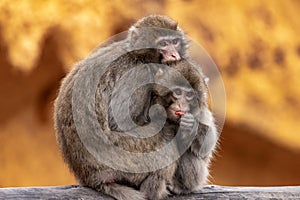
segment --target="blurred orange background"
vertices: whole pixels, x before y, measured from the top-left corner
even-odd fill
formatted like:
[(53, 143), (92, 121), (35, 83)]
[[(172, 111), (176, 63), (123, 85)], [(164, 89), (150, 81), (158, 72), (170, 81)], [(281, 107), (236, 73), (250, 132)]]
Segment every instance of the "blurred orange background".
[(87, 56), (89, 52), (106, 39), (113, 35), (126, 30), (138, 19), (150, 13), (165, 14), (176, 20), (191, 38), (206, 49), (218, 66), (223, 78), (227, 95), (226, 122), (221, 136), (220, 147), (211, 166), (211, 183), (223, 185), (300, 185), (300, 135), (299, 131), (300, 107), (300, 22), (299, 17), (300, 1), (294, 0), (254, 0), (250, 1), (236, 0), (228, 1), (218, 0), (202, 1), (190, 0), (151, 0), (147, 1), (137, 0), (108, 1), (104, 0), (71, 0), (67, 1), (57, 0), (47, 1), (25, 0), (0, 0), (0, 176), (0, 187), (76, 184), (75, 180), (62, 160), (56, 142), (52, 119), (53, 111), (53, 104), (61, 80), (71, 68), (73, 64)]

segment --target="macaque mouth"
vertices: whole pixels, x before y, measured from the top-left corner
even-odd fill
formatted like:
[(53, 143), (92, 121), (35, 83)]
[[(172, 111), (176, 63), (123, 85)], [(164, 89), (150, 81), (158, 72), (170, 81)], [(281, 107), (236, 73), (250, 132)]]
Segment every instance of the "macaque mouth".
[(184, 112), (180, 110), (176, 110), (178, 111), (175, 111), (175, 115), (180, 116), (184, 115)]

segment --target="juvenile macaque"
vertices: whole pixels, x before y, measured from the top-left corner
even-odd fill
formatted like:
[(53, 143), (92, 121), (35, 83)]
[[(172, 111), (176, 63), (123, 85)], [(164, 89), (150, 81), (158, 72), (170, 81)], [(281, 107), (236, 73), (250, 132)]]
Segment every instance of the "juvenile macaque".
[[(194, 123), (198, 123), (196, 136), (193, 140), (192, 144), (178, 160), (176, 172), (170, 185), (168, 186), (170, 191), (175, 194), (185, 194), (200, 190), (202, 185), (206, 184), (207, 178), (209, 174), (208, 169), (210, 161), (217, 144), (218, 139), (218, 135), (215, 123), (212, 114), (209, 110), (207, 105), (206, 82), (207, 80), (202, 73), (199, 74), (190, 67), (191, 63), (183, 62), (183, 65), (179, 65), (179, 67), (184, 69), (182, 73), (189, 82), (194, 90), (188, 90), (188, 87), (180, 89), (175, 89), (175, 95), (177, 98), (183, 97), (180, 104), (183, 109), (172, 109), (176, 110), (175, 115), (180, 115), (181, 126), (186, 127), (190, 127), (192, 119), (194, 119)], [(194, 118), (189, 118), (189, 121), (186, 120), (187, 116), (191, 116), (191, 113)], [(191, 69), (187, 73), (187, 69)], [(197, 99), (196, 103), (192, 103)], [(185, 105), (189, 105), (188, 109)], [(185, 138), (181, 142), (185, 142)], [(178, 146), (180, 149), (180, 142)]]
[[(156, 70), (154, 78), (155, 82), (153, 89), (153, 95), (151, 105), (160, 104), (165, 110), (167, 119), (161, 131), (156, 135), (161, 135), (164, 139), (160, 141), (156, 141), (157, 143), (165, 145), (172, 140), (176, 140), (176, 148), (171, 150), (178, 152), (178, 155), (182, 155), (190, 147), (196, 136), (198, 128), (198, 123), (196, 117), (199, 111), (199, 100), (198, 96), (186, 78), (190, 78), (192, 77), (185, 72), (191, 73), (186, 69), (192, 67), (186, 61), (182, 61), (171, 67), (167, 66), (161, 66)], [(175, 160), (167, 167), (154, 172), (151, 172), (148, 178), (143, 181), (139, 189), (146, 194), (149, 199), (162, 199), (169, 194), (169, 188), (174, 188), (173, 185), (178, 183), (174, 181), (176, 171), (181, 162)], [(166, 152), (166, 154), (173, 156), (172, 152)], [(159, 118), (160, 113), (159, 113), (153, 118)], [(155, 146), (157, 148), (163, 145)]]
[[(159, 174), (165, 180), (154, 178), (150, 178), (143, 182), (140, 189), (147, 193), (148, 189), (160, 182), (166, 182), (168, 191), (165, 188), (158, 190), (154, 194), (159, 194), (161, 198), (167, 195), (169, 191), (174, 194), (187, 194), (199, 190), (206, 182), (208, 171), (209, 162), (216, 145), (218, 137), (212, 114), (208, 109), (207, 104), (206, 85), (204, 75), (193, 68), (193, 64), (182, 60), (171, 68), (165, 67), (160, 68), (156, 71), (155, 80), (156, 84), (153, 89), (153, 97), (152, 104), (159, 104), (164, 107), (167, 115), (167, 120), (160, 134), (167, 136), (173, 136), (177, 134), (176, 138), (177, 144), (177, 149), (181, 157), (175, 162), (176, 168), (174, 173), (174, 162), (169, 167), (167, 171), (163, 169), (153, 173), (155, 178)], [(165, 142), (172, 140), (169, 137)], [(147, 196), (154, 197), (151, 193)], [(174, 68), (177, 72), (173, 71)]]

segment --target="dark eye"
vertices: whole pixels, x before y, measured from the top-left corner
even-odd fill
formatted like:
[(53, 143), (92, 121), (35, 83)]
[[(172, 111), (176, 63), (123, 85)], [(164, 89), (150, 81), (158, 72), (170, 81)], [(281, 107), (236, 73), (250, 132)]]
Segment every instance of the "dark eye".
[(176, 45), (179, 43), (179, 39), (175, 38), (177, 39), (173, 39), (172, 42), (175, 46)]
[(194, 98), (194, 94), (195, 95), (193, 91), (188, 92), (186, 93), (186, 97), (190, 100)]
[(173, 91), (175, 96), (180, 96), (182, 93), (183, 92), (179, 89), (176, 89)]
[(163, 47), (167, 46), (167, 42), (163, 40), (159, 42), (159, 46)]

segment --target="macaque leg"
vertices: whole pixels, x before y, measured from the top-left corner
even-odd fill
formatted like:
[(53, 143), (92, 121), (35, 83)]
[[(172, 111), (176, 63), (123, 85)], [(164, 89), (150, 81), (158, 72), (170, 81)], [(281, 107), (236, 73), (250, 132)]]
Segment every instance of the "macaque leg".
[(180, 158), (179, 162), (175, 177), (173, 180), (172, 186), (170, 188), (171, 191), (176, 194), (186, 194), (195, 191), (199, 190), (203, 184), (205, 184), (208, 174), (208, 165), (206, 161), (201, 158), (197, 157), (193, 154), (191, 152), (187, 152)]
[(152, 173), (145, 179), (141, 185), (140, 190), (143, 193), (147, 196), (149, 200), (158, 200), (163, 199), (169, 195), (169, 192), (167, 188), (167, 183), (170, 182), (175, 172), (175, 170), (176, 164), (174, 163), (162, 169)]

